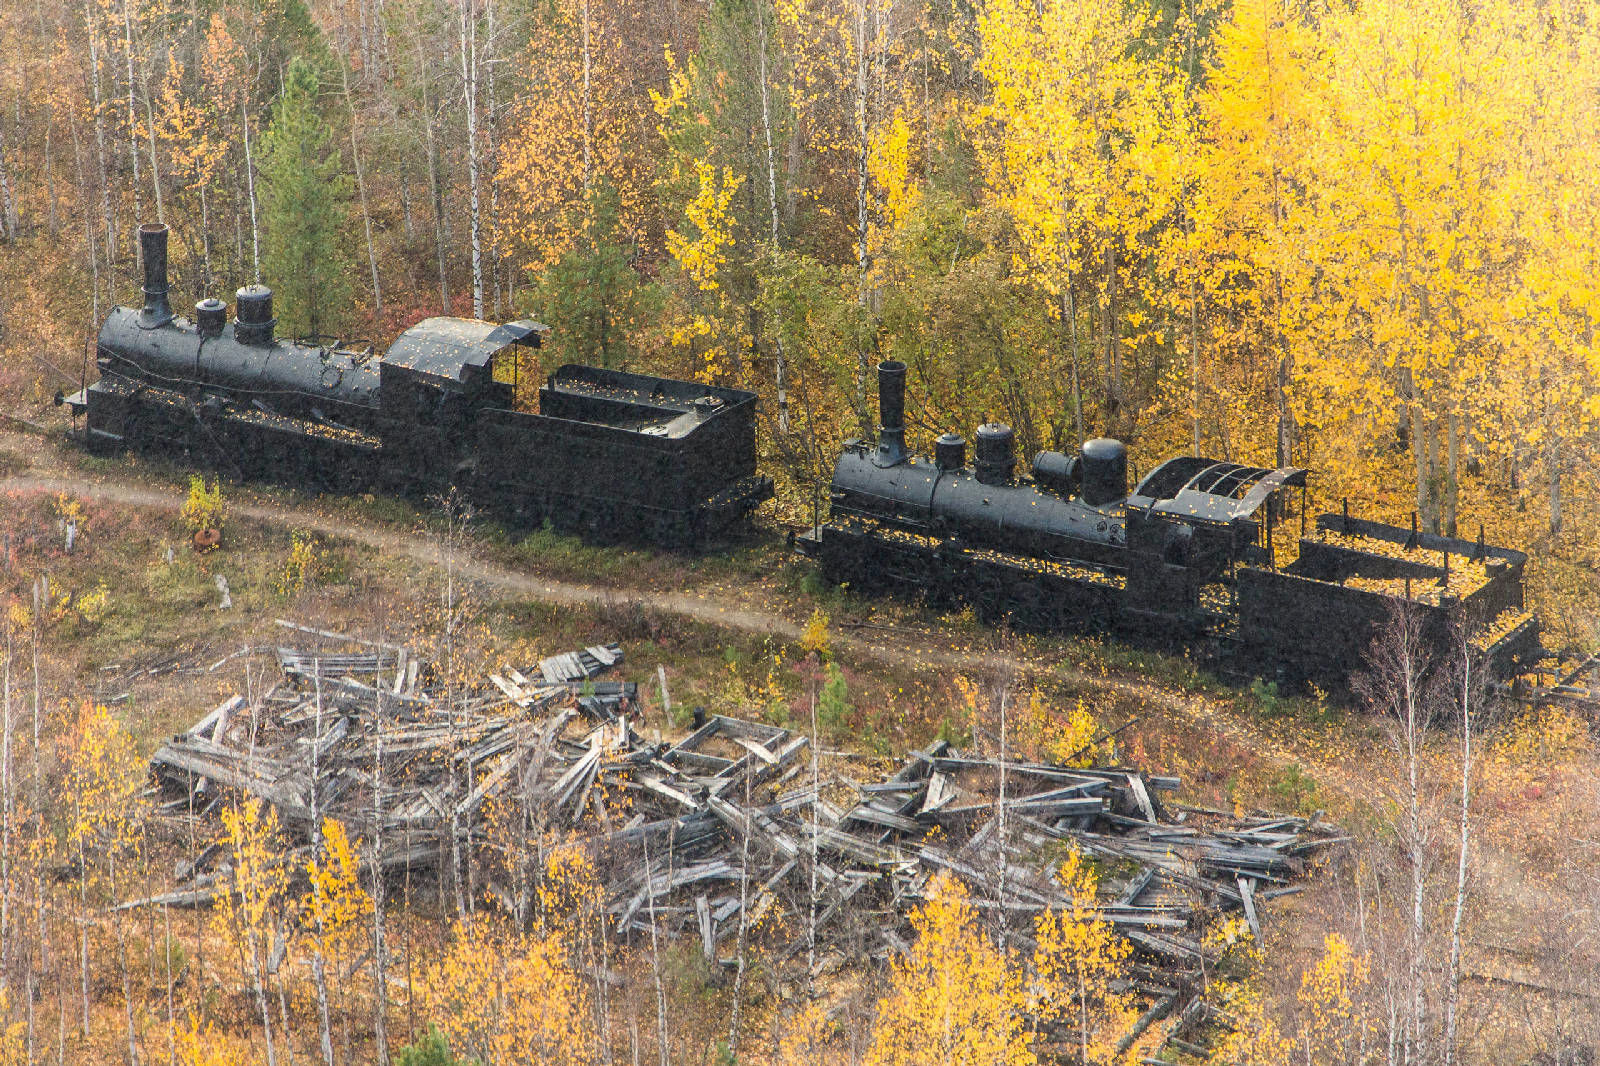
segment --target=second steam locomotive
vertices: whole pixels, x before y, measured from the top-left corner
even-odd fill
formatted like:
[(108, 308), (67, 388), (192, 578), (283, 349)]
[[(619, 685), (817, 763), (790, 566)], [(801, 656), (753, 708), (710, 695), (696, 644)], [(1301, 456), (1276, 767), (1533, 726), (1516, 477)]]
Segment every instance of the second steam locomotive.
[[(1129, 491), (1126, 447), (1113, 438), (1090, 439), (1076, 456), (1043, 450), (1019, 477), (1012, 429), (995, 423), (978, 427), (971, 463), (962, 437), (947, 433), (936, 441), (932, 458), (912, 454), (904, 445), (904, 364), (887, 361), (879, 366), (880, 422), (877, 442), (848, 442), (832, 473), (830, 519), (800, 538), (800, 549), (820, 559), (826, 578), (867, 594), (895, 590), (925, 595), (935, 606), (971, 605), (986, 620), (1033, 630), (1105, 629), (1161, 635), (1188, 645), (1211, 643), (1290, 679), (1344, 682), (1399, 603), (1411, 604), (1438, 650), (1458, 632), (1479, 645), (1497, 677), (1509, 678), (1541, 654), (1538, 626), (1522, 602), (1525, 555), (1515, 550), (1326, 513), (1307, 526), (1304, 468), (1267, 469), (1198, 457), (1173, 457), (1152, 470)], [(1287, 519), (1297, 505), (1301, 526), (1279, 555)]]
[(755, 394), (744, 391), (576, 365), (561, 366), (540, 387), (538, 414), (515, 410), (515, 382), (503, 380), (522, 347), (538, 348), (544, 327), (527, 320), (502, 325), (449, 317), (428, 318), (405, 331), (381, 357), (368, 347), (278, 338), (270, 290), (258, 284), (239, 289), (234, 322), (217, 299), (200, 300), (192, 321), (173, 315), (167, 294), (167, 226), (155, 224), (139, 230), (144, 269), (143, 308), (115, 308), (100, 328), (97, 347), (98, 380), (62, 402), (86, 417), (85, 438), (92, 450), (131, 448), (198, 458), (224, 471), (337, 492), (368, 488), (430, 495), (456, 488), (474, 505), (520, 526), (549, 522), (596, 539), (635, 539), (670, 547), (698, 547), (739, 523), (772, 494), (772, 482), (755, 470)]

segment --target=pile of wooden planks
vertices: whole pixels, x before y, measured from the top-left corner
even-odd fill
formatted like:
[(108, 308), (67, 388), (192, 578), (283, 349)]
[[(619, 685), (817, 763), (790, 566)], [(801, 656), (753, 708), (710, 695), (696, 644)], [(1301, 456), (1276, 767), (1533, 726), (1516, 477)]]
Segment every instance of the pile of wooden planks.
[[(383, 871), (431, 869), (450, 853), (450, 841), (479, 839), (483, 806), (511, 785), (536, 793), (548, 787), (552, 815), (573, 801), (585, 802), (594, 778), (596, 737), (568, 737), (573, 722), (601, 722), (607, 749), (628, 739), (627, 717), (637, 702), (637, 685), (624, 682), (594, 682), (591, 678), (623, 660), (616, 644), (556, 658), (571, 664), (560, 681), (528, 682), (519, 671), (448, 701), (433, 687), (426, 664), (408, 650), (280, 622), (305, 634), (362, 648), (276, 648), (283, 679), (252, 705), (235, 695), (163, 744), (150, 759), (165, 815), (203, 821), (216, 814), (228, 795), (253, 796), (270, 805), (290, 838), (308, 842), (321, 819), (335, 817), (377, 848), (376, 861)], [(220, 851), (182, 867), (179, 889), (159, 899), (180, 903), (207, 903), (219, 890)]]
[[(1219, 913), (1234, 912), (1259, 934), (1262, 904), (1293, 891), (1310, 855), (1344, 839), (1320, 819), (1260, 814), (1247, 817), (1166, 801), (1180, 781), (1124, 768), (1084, 768), (987, 757), (938, 742), (870, 775), (839, 770), (836, 756), (820, 756), (803, 732), (716, 715), (676, 742), (642, 732), (635, 684), (594, 679), (624, 659), (616, 644), (546, 658), (536, 669), (496, 671), (482, 686), (443, 693), (421, 660), (402, 647), (369, 644), (361, 649), (278, 649), (284, 679), (254, 704), (234, 696), (165, 744), (151, 760), (169, 816), (203, 820), (232, 793), (257, 797), (274, 807), (284, 830), (306, 850), (318, 818), (340, 818), (381, 871), (454, 875), (492, 845), (485, 807), (514, 811), (525, 841), (577, 840), (595, 859), (613, 929), (623, 939), (654, 934), (696, 937), (709, 963), (734, 966), (740, 946), (758, 935), (780, 961), (801, 955), (816, 969), (907, 951), (910, 913), (942, 874), (965, 880), (985, 921), (1024, 948), (1039, 913), (1073, 906), (1053, 867), (1073, 847), (1097, 864), (1101, 883), (1095, 912), (1136, 945), (1135, 985), (1163, 1015), (1193, 1016), (1207, 959), (1204, 930)], [(181, 869), (180, 885), (158, 901), (200, 904), (226, 887), (221, 849), (212, 849)], [(494, 838), (502, 859), (466, 878), (478, 898), (493, 898), (519, 914), (529, 895), (504, 883), (504, 836)]]

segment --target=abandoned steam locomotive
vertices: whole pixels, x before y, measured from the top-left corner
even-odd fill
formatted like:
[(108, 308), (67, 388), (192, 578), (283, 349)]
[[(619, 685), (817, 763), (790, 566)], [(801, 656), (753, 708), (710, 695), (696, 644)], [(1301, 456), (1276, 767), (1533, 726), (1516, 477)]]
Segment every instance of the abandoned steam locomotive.
[[(970, 466), (963, 438), (949, 433), (936, 440), (932, 459), (909, 453), (904, 442), (904, 364), (888, 361), (879, 366), (880, 429), (875, 443), (848, 442), (833, 471), (829, 520), (799, 538), (800, 550), (820, 559), (825, 578), (869, 594), (896, 590), (926, 595), (935, 606), (972, 605), (983, 619), (1033, 630), (1098, 629), (1139, 632), (1236, 654), (1290, 679), (1344, 683), (1397, 603), (1408, 601), (1421, 613), (1424, 630), (1440, 646), (1463, 628), (1488, 656), (1495, 675), (1509, 678), (1541, 654), (1537, 622), (1523, 608), (1524, 553), (1475, 542), (1353, 519), (1347, 514), (1321, 514), (1307, 531), (1306, 469), (1266, 469), (1196, 457), (1169, 458), (1128, 490), (1126, 447), (1112, 438), (1090, 439), (1076, 456), (1045, 450), (1033, 458), (1029, 475), (1017, 476), (1013, 430), (1003, 424), (980, 425)], [(1297, 539), (1286, 524), (1297, 509), (1300, 523)]]
[[(1343, 683), (1397, 603), (1413, 604), (1438, 648), (1461, 631), (1482, 648), (1496, 677), (1511, 677), (1542, 656), (1538, 625), (1523, 604), (1522, 552), (1356, 519), (1346, 513), (1317, 515), (1308, 531), (1305, 469), (1266, 469), (1196, 457), (1170, 458), (1129, 489), (1127, 450), (1118, 440), (1092, 439), (1075, 456), (1044, 450), (1019, 477), (1011, 428), (980, 425), (971, 464), (963, 438), (945, 433), (928, 459), (905, 448), (903, 363), (879, 367), (880, 430), (876, 441), (847, 443), (832, 474), (830, 519), (798, 538), (802, 551), (820, 558), (825, 577), (865, 593), (907, 590), (943, 607), (969, 603), (987, 620), (1038, 630), (1089, 628), (1151, 634), (1191, 647), (1226, 650), (1283, 677)], [(141, 226), (145, 305), (112, 310), (98, 334), (99, 379), (62, 402), (86, 417), (84, 440), (93, 450), (138, 449), (192, 455), (225, 471), (329, 490), (377, 489), (424, 495), (455, 488), (480, 509), (520, 526), (545, 521), (596, 539), (634, 539), (668, 547), (699, 547), (742, 520), (774, 491), (771, 480), (756, 472), (754, 393), (574, 365), (559, 368), (540, 386), (538, 414), (515, 410), (515, 380), (503, 381), (519, 346), (538, 347), (544, 327), (526, 320), (502, 325), (456, 318), (428, 318), (405, 331), (384, 354), (312, 338), (292, 342), (275, 338), (271, 291), (258, 284), (241, 288), (232, 324), (220, 300), (201, 300), (191, 322), (173, 315), (167, 296), (165, 225)]]
[(236, 320), (228, 324), (223, 302), (201, 299), (192, 322), (173, 315), (167, 295), (167, 226), (156, 224), (140, 227), (144, 306), (113, 309), (100, 330), (97, 348), (98, 380), (62, 402), (86, 418), (84, 441), (94, 450), (136, 449), (194, 456), (235, 476), (266, 478), (333, 492), (371, 488), (427, 496), (456, 488), (478, 509), (524, 526), (544, 521), (597, 539), (637, 539), (672, 547), (698, 547), (739, 522), (773, 493), (772, 481), (756, 473), (754, 393), (576, 365), (561, 366), (540, 388), (538, 414), (515, 411), (515, 381), (497, 380), (497, 361), (514, 372), (516, 346), (538, 347), (545, 327), (527, 320), (500, 325), (459, 318), (428, 318), (405, 331), (381, 357), (368, 347), (276, 338), (270, 289), (256, 284), (238, 290)]

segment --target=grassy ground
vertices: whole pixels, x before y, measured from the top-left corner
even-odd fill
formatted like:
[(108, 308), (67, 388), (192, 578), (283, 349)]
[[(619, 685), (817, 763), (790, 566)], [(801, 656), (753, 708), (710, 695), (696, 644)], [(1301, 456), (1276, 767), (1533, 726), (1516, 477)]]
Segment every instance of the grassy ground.
[[(470, 671), (481, 671), (600, 641), (621, 640), (629, 657), (624, 673), (647, 693), (646, 727), (672, 733), (694, 706), (786, 723), (809, 723), (813, 697), (827, 747), (894, 755), (944, 735), (993, 746), (994, 718), (970, 706), (955, 678), (967, 675), (983, 690), (1009, 680), (1039, 691), (1048, 717), (1057, 721), (1081, 699), (1116, 737), (1118, 756), (1130, 764), (1183, 776), (1186, 803), (1324, 813), (1358, 838), (1303, 894), (1273, 904), (1266, 981), (1292, 1004), (1300, 973), (1317, 955), (1327, 930), (1357, 928), (1370, 905), (1374, 864), (1394, 863), (1401, 776), (1384, 721), (1327, 699), (1225, 684), (1185, 659), (1106, 640), (998, 635), (963, 615), (940, 616), (911, 604), (867, 603), (819, 584), (810, 565), (787, 556), (773, 531), (706, 559), (591, 546), (541, 530), (518, 538), (486, 523), (474, 529), (461, 555), (508, 569), (613, 589), (596, 602), (559, 604), (509, 591), (493, 581), (460, 581)], [(276, 675), (270, 660), (239, 652), (288, 642), (276, 617), (437, 649), (447, 580), (442, 568), (355, 537), (316, 534), (319, 567), (302, 588), (285, 581), (298, 513), (328, 516), (355, 528), (444, 543), (441, 517), (402, 501), (366, 497), (304, 499), (278, 487), (229, 488), (230, 499), (280, 516), (231, 520), (220, 550), (194, 554), (173, 510), (84, 501), (86, 522), (71, 554), (65, 550), (59, 502), (46, 492), (0, 496), (0, 600), (27, 603), (35, 580), (48, 574), (52, 593), (42, 666), (46, 690), (64, 702), (88, 696), (110, 703), (147, 751), (230, 694)], [(1571, 907), (1600, 888), (1589, 827), (1600, 767), (1585, 729), (1561, 721), (1508, 717), (1479, 736), (1484, 763), (1476, 784), (1473, 919), (1467, 955), (1475, 1042), (1487, 1062), (1547, 1045), (1554, 1018), (1573, 1030), (1595, 994), (1597, 916)], [(92, 459), (34, 435), (0, 435), (0, 477), (47, 471), (175, 490), (185, 472), (168, 464)], [(1445, 722), (1423, 761), (1424, 785), (1447, 813), (1454, 741)], [(795, 640), (800, 625), (817, 610), (829, 615), (835, 676), (820, 671)], [(743, 610), (740, 625), (717, 624), (719, 607), (689, 614), (685, 600)], [(669, 716), (654, 677), (664, 667), (674, 712)], [(226, 578), (233, 606), (221, 610), (217, 578)], [(1454, 831), (1444, 815), (1431, 831), (1442, 842)]]

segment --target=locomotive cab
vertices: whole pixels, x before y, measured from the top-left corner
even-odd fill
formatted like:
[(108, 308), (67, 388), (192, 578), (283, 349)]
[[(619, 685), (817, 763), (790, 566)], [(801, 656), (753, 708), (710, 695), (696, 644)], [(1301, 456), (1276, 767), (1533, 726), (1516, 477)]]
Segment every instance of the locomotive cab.
[(379, 404), (383, 422), (392, 430), (384, 434), (390, 479), (398, 482), (421, 480), (435, 490), (469, 481), (475, 473), (473, 424), (484, 411), (514, 407), (514, 384), (497, 379), (496, 360), (515, 357), (508, 349), (539, 346), (546, 326), (526, 320), (499, 325), (472, 319), (433, 316), (405, 330), (388, 349), (380, 364)]

